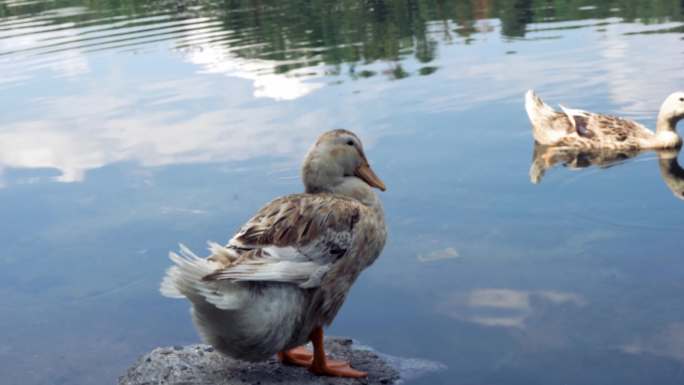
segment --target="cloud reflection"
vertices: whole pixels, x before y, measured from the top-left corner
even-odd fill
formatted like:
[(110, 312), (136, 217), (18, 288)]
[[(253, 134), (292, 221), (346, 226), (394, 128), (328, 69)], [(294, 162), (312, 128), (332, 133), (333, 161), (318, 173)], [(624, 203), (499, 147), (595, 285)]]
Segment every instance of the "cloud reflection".
[(476, 289), (466, 294), (455, 294), (439, 305), (439, 310), (450, 317), (459, 320), (487, 326), (518, 328), (524, 328), (526, 320), (533, 316), (536, 311), (542, 304), (583, 306), (588, 303), (582, 296), (572, 293), (548, 290), (528, 291), (509, 289), (486, 288), (484, 289)]
[[(277, 101), (294, 100), (309, 94), (323, 87), (324, 83), (314, 83), (313, 79), (321, 75), (311, 75), (312, 68), (308, 68), (304, 70), (294, 70), (284, 74), (276, 73), (276, 68), (283, 62), (255, 59), (248, 59), (239, 57), (221, 46), (216, 46), (209, 44), (200, 44), (185, 52), (184, 57), (190, 62), (202, 68), (199, 73), (218, 73), (251, 81), (253, 85), (253, 97), (258, 98), (269, 98)], [(302, 77), (305, 71), (307, 77)]]
[(684, 322), (674, 322), (669, 324), (661, 331), (651, 336), (639, 338), (633, 342), (622, 346), (620, 350), (630, 354), (652, 354), (675, 359), (684, 363)]
[[(321, 116), (313, 112), (291, 117), (272, 106), (262, 106), (258, 108), (229, 108), (190, 113), (174, 111), (168, 105), (161, 108), (147, 108), (144, 96), (133, 94), (129, 96), (105, 94), (92, 89), (84, 95), (68, 96), (42, 101), (43, 118), (5, 124), (0, 131), (0, 165), (4, 168), (55, 168), (62, 174), (54, 179), (61, 182), (75, 182), (83, 180), (86, 171), (121, 161), (133, 161), (145, 166), (159, 166), (188, 163), (234, 161), (263, 156), (287, 157), (298, 160), (321, 127), (326, 127)], [(180, 81), (155, 86), (156, 92), (173, 94), (187, 85)], [(297, 130), (284, 129), (279, 120), (284, 116)], [(194, 87), (201, 88), (210, 87), (210, 83), (194, 81)]]

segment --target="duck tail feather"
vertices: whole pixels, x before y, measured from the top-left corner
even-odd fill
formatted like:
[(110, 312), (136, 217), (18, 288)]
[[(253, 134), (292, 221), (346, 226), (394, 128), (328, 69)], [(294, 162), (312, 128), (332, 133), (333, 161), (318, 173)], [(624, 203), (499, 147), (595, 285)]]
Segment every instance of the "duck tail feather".
[(161, 295), (172, 298), (187, 298), (196, 305), (209, 303), (220, 309), (235, 309), (240, 307), (244, 301), (246, 293), (244, 289), (231, 282), (213, 282), (204, 280), (205, 277), (215, 272), (220, 266), (215, 262), (199, 257), (186, 246), (181, 244), (179, 253), (170, 252), (169, 257), (175, 265), (168, 269), (160, 287)]
[(525, 107), (532, 126), (533, 137), (537, 143), (547, 145), (553, 145), (566, 134), (564, 130), (556, 124), (559, 117), (563, 114), (556, 111), (535, 94), (534, 90), (530, 90), (526, 92), (525, 103)]
[(532, 125), (543, 125), (549, 121), (552, 118), (556, 116), (556, 111), (548, 105), (539, 97), (536, 94), (533, 90), (528, 90), (525, 97), (525, 108)]
[(214, 269), (211, 262), (196, 256), (190, 249), (181, 244), (179, 253), (170, 252), (169, 257), (175, 265), (168, 269), (160, 287), (160, 292), (165, 296), (173, 298), (179, 298), (191, 296), (197, 291), (195, 287), (196, 282), (201, 282), (203, 276), (213, 273)]

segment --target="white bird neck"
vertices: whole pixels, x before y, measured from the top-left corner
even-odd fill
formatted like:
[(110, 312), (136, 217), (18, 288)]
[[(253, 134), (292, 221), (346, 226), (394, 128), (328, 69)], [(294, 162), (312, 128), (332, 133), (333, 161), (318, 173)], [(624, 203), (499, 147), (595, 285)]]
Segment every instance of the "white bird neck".
[(678, 118), (668, 116), (668, 114), (661, 110), (658, 116), (656, 129), (656, 133), (667, 132), (676, 132), (676, 126), (679, 120)]
[(380, 201), (378, 196), (368, 184), (359, 178), (353, 176), (348, 177), (343, 177), (342, 182), (329, 189), (332, 193), (349, 197), (354, 199), (369, 207), (374, 208), (380, 206)]
[(677, 115), (676, 111), (679, 107), (680, 101), (674, 100), (672, 95), (663, 102), (660, 108), (658, 116), (656, 129), (656, 133), (665, 132), (672, 132), (676, 133), (676, 126), (678, 122), (682, 117)]
[(664, 103), (660, 110), (657, 121), (655, 137), (659, 147), (673, 148), (681, 146), (682, 140), (676, 130), (676, 126), (680, 118), (673, 115), (672, 111)]
[(311, 193), (332, 192), (332, 189), (344, 181), (343, 172), (342, 168), (330, 161), (326, 158), (319, 155), (312, 149), (305, 160), (302, 170), (302, 179), (306, 193)]
[[(338, 176), (331, 172), (326, 172), (323, 170), (305, 166), (303, 170), (303, 180), (305, 187), (305, 192), (313, 194), (320, 193), (330, 193), (350, 197), (371, 208), (381, 208), (381, 204), (378, 196), (368, 184), (356, 176)], [(310, 162), (307, 166), (311, 166)]]

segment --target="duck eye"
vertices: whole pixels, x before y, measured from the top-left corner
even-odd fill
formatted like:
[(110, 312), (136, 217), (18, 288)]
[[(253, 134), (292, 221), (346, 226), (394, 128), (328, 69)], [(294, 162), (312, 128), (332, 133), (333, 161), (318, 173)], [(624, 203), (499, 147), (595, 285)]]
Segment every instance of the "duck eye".
[(680, 97), (679, 100), (680, 102), (684, 102), (684, 97)]
[(349, 139), (346, 144), (350, 146), (353, 146), (354, 144), (354, 142), (350, 139)]

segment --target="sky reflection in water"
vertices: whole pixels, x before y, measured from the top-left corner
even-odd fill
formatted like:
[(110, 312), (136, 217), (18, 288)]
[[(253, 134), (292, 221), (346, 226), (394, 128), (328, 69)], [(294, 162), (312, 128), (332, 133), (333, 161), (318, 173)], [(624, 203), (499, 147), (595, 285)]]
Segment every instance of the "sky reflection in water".
[(427, 384), (641, 383), (679, 384), (684, 357), (682, 238), (682, 173), (674, 154), (649, 153), (604, 164), (578, 154), (558, 156), (535, 185), (530, 180), (535, 151), (522, 103), (523, 91), (534, 87), (548, 102), (627, 116), (653, 127), (658, 107), (667, 94), (684, 86), (682, 5), (678, 1), (555, 2), (555, 7), (532, 1), (376, 3), (362, 7), (351, 3), (308, 2), (302, 13), (302, 2), (236, 2), (231, 8), (215, 2), (86, 3), (85, 1), (0, 3), (0, 98), (3, 106), (0, 131), (0, 236), (5, 246), (0, 253), (0, 369), (8, 383), (40, 384), (112, 382), (139, 354), (158, 346), (196, 342), (185, 304), (158, 296), (157, 285), (168, 263), (165, 256), (179, 241), (199, 250), (207, 240), (225, 241), (260, 205), (278, 195), (299, 191), (298, 168), (302, 155), (320, 131), (335, 127), (351, 128), (362, 136), (372, 165), (389, 186), (383, 194), (391, 236), (382, 258), (361, 277), (330, 332), (351, 336), (390, 354), (430, 358), (446, 363), (450, 369), (423, 381)]

